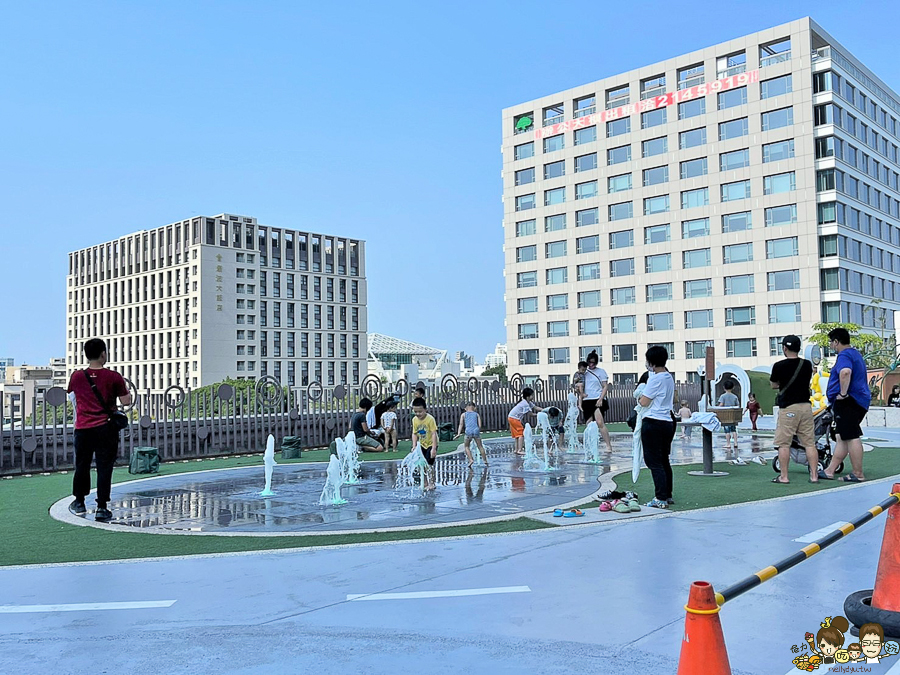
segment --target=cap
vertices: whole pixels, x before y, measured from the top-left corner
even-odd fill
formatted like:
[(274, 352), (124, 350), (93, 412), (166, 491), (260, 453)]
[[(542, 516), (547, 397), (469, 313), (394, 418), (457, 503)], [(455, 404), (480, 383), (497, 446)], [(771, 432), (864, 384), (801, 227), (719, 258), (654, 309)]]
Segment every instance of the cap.
[(801, 349), (801, 340), (799, 336), (793, 335), (788, 335), (783, 338), (782, 342), (782, 346), (793, 352), (799, 353)]

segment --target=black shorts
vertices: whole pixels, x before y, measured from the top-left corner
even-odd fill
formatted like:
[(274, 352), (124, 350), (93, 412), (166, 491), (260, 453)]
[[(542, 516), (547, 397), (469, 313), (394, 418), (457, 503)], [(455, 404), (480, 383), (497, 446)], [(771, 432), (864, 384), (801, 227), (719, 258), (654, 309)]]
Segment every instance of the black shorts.
[(834, 421), (836, 434), (840, 436), (841, 440), (845, 441), (857, 439), (862, 436), (861, 423), (867, 412), (861, 405), (851, 398), (835, 400), (833, 405)]
[[(587, 424), (594, 419), (594, 411), (598, 408), (597, 403), (598, 399), (583, 399), (582, 404), (582, 411), (584, 415), (584, 422)], [(609, 408), (609, 402), (605, 397), (602, 403), (599, 407), (601, 414), (605, 414)]]
[(437, 452), (435, 452), (435, 458), (431, 458), (431, 448), (425, 448), (420, 445), (419, 447), (422, 454), (426, 461), (430, 466), (434, 466), (436, 459)]

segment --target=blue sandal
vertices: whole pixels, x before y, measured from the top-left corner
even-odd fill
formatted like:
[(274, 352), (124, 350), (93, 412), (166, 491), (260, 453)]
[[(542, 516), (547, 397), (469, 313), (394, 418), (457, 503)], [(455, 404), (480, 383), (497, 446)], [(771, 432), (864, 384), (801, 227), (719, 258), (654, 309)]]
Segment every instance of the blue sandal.
[(555, 509), (553, 513), (553, 517), (562, 517), (564, 513), (562, 509)]
[(584, 514), (581, 510), (577, 509), (573, 509), (564, 513), (564, 517), (580, 517), (584, 516)]

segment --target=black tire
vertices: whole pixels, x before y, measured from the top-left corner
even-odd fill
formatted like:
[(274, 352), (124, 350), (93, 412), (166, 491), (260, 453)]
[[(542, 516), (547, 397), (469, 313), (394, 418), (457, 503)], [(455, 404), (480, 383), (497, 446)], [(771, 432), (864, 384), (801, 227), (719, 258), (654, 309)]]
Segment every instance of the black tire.
[(865, 624), (871, 622), (881, 624), (886, 638), (900, 639), (900, 612), (894, 612), (871, 607), (872, 590), (865, 590), (854, 593), (847, 597), (844, 603), (844, 615), (855, 627), (854, 635), (858, 634), (858, 629)]
[(773, 470), (777, 473), (780, 473), (780, 462), (778, 457), (774, 457), (772, 465)]
[(841, 462), (835, 470), (835, 475), (842, 473), (844, 469), (844, 462)]

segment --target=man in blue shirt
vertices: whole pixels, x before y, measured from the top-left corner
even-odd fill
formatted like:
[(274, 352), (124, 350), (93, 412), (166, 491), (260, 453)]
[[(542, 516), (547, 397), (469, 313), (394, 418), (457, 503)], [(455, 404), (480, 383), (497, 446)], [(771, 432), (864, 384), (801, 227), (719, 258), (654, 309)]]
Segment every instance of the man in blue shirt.
[(828, 467), (819, 473), (819, 478), (833, 480), (835, 468), (849, 455), (852, 464), (853, 472), (843, 478), (844, 482), (860, 482), (865, 480), (862, 467), (863, 453), (861, 422), (868, 410), (871, 400), (871, 394), (867, 382), (867, 369), (862, 356), (856, 349), (850, 346), (850, 334), (845, 328), (836, 328), (828, 333), (831, 349), (838, 354), (829, 379), (826, 395), (833, 407), (837, 440), (834, 455)]

